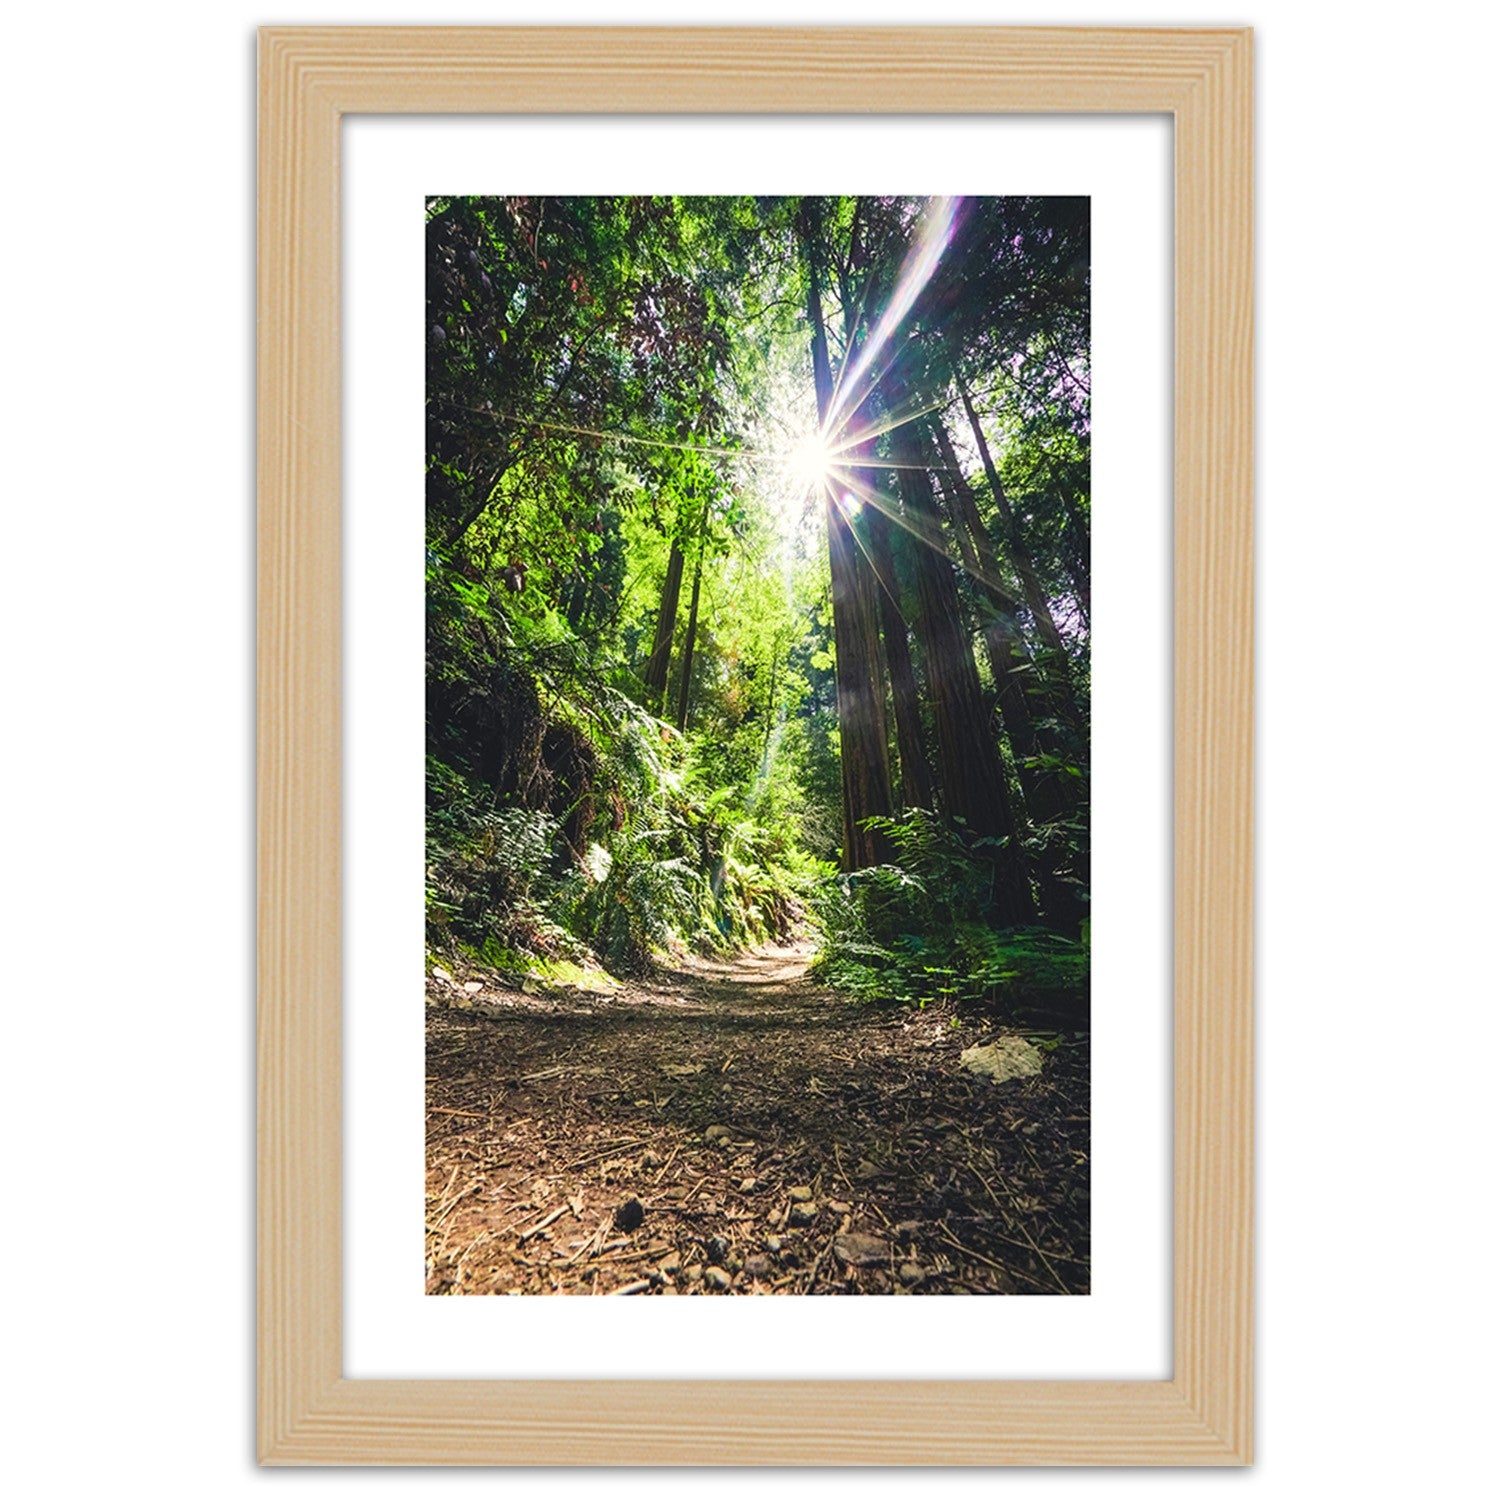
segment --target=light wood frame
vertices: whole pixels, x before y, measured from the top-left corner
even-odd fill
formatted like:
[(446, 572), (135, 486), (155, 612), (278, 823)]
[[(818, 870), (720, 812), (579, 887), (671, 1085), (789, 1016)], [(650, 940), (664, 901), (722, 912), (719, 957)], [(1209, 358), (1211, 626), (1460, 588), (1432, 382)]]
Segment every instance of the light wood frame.
[[(1252, 38), (1248, 30), (267, 28), (260, 35), (258, 460), (259, 459), (258, 1445), (262, 1462), (275, 1464), (1244, 1464), (1251, 1460), (1252, 1384)], [(1175, 123), (1175, 822), (1174, 1373), (1167, 1381), (685, 1381), (346, 1380), (342, 1372), (340, 118), (346, 113), (1170, 113)]]

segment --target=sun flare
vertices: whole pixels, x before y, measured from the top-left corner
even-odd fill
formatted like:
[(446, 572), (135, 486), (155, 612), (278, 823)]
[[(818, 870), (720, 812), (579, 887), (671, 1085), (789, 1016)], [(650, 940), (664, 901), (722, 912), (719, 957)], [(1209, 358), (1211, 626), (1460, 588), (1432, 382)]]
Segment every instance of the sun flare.
[(796, 440), (789, 450), (787, 460), (787, 470), (798, 493), (820, 489), (826, 480), (830, 478), (837, 462), (836, 452), (819, 431), (810, 431)]

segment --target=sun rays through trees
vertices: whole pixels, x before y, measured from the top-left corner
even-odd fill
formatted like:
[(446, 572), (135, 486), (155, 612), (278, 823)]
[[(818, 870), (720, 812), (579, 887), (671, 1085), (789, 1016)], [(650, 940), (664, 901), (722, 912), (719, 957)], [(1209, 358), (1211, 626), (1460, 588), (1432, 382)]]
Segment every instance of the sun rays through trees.
[(845, 995), (918, 1003), (952, 996), (1005, 1008), (1063, 996), (1086, 1015), (1089, 737), (1089, 221), (1087, 200), (1055, 198), (434, 198), (427, 214), (427, 905), (432, 962), (465, 958), (514, 975), (642, 973), (671, 954), (725, 952), (810, 931), (820, 948), (813, 972)]

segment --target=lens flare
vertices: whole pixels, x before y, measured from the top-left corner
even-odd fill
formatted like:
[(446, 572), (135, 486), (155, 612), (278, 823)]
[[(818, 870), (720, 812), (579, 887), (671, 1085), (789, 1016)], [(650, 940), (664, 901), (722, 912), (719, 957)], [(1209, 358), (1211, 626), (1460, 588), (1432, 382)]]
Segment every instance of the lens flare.
[(797, 440), (788, 452), (787, 467), (790, 478), (799, 493), (820, 489), (830, 476), (837, 461), (837, 455), (820, 433), (810, 431)]

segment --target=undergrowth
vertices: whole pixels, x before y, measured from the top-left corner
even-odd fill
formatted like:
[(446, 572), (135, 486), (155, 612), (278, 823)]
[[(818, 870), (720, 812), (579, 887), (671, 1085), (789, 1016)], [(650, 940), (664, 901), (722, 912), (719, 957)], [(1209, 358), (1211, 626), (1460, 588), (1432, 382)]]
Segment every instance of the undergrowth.
[(426, 901), (429, 950), (465, 956), (506, 972), (555, 972), (564, 964), (631, 974), (650, 969), (657, 955), (675, 950), (724, 951), (793, 934), (802, 920), (804, 898), (829, 867), (803, 854), (782, 820), (747, 813), (743, 798), (715, 785), (700, 762), (704, 749), (640, 706), (624, 673), (614, 679), (590, 664), (581, 644), (556, 614), (506, 613), (502, 599), (431, 552), (428, 570), (429, 739), (427, 760)]
[(815, 978), (857, 1000), (922, 1007), (934, 1001), (982, 1002), (1008, 1008), (1078, 1008), (1086, 1004), (1089, 970), (1088, 923), (1077, 939), (1039, 928), (1000, 929), (988, 918), (993, 868), (986, 856), (991, 840), (968, 840), (924, 809), (913, 809), (898, 818), (869, 819), (888, 839), (896, 856), (891, 863), (826, 877), (818, 885), (811, 905), (821, 932), (820, 949), (811, 969)]

